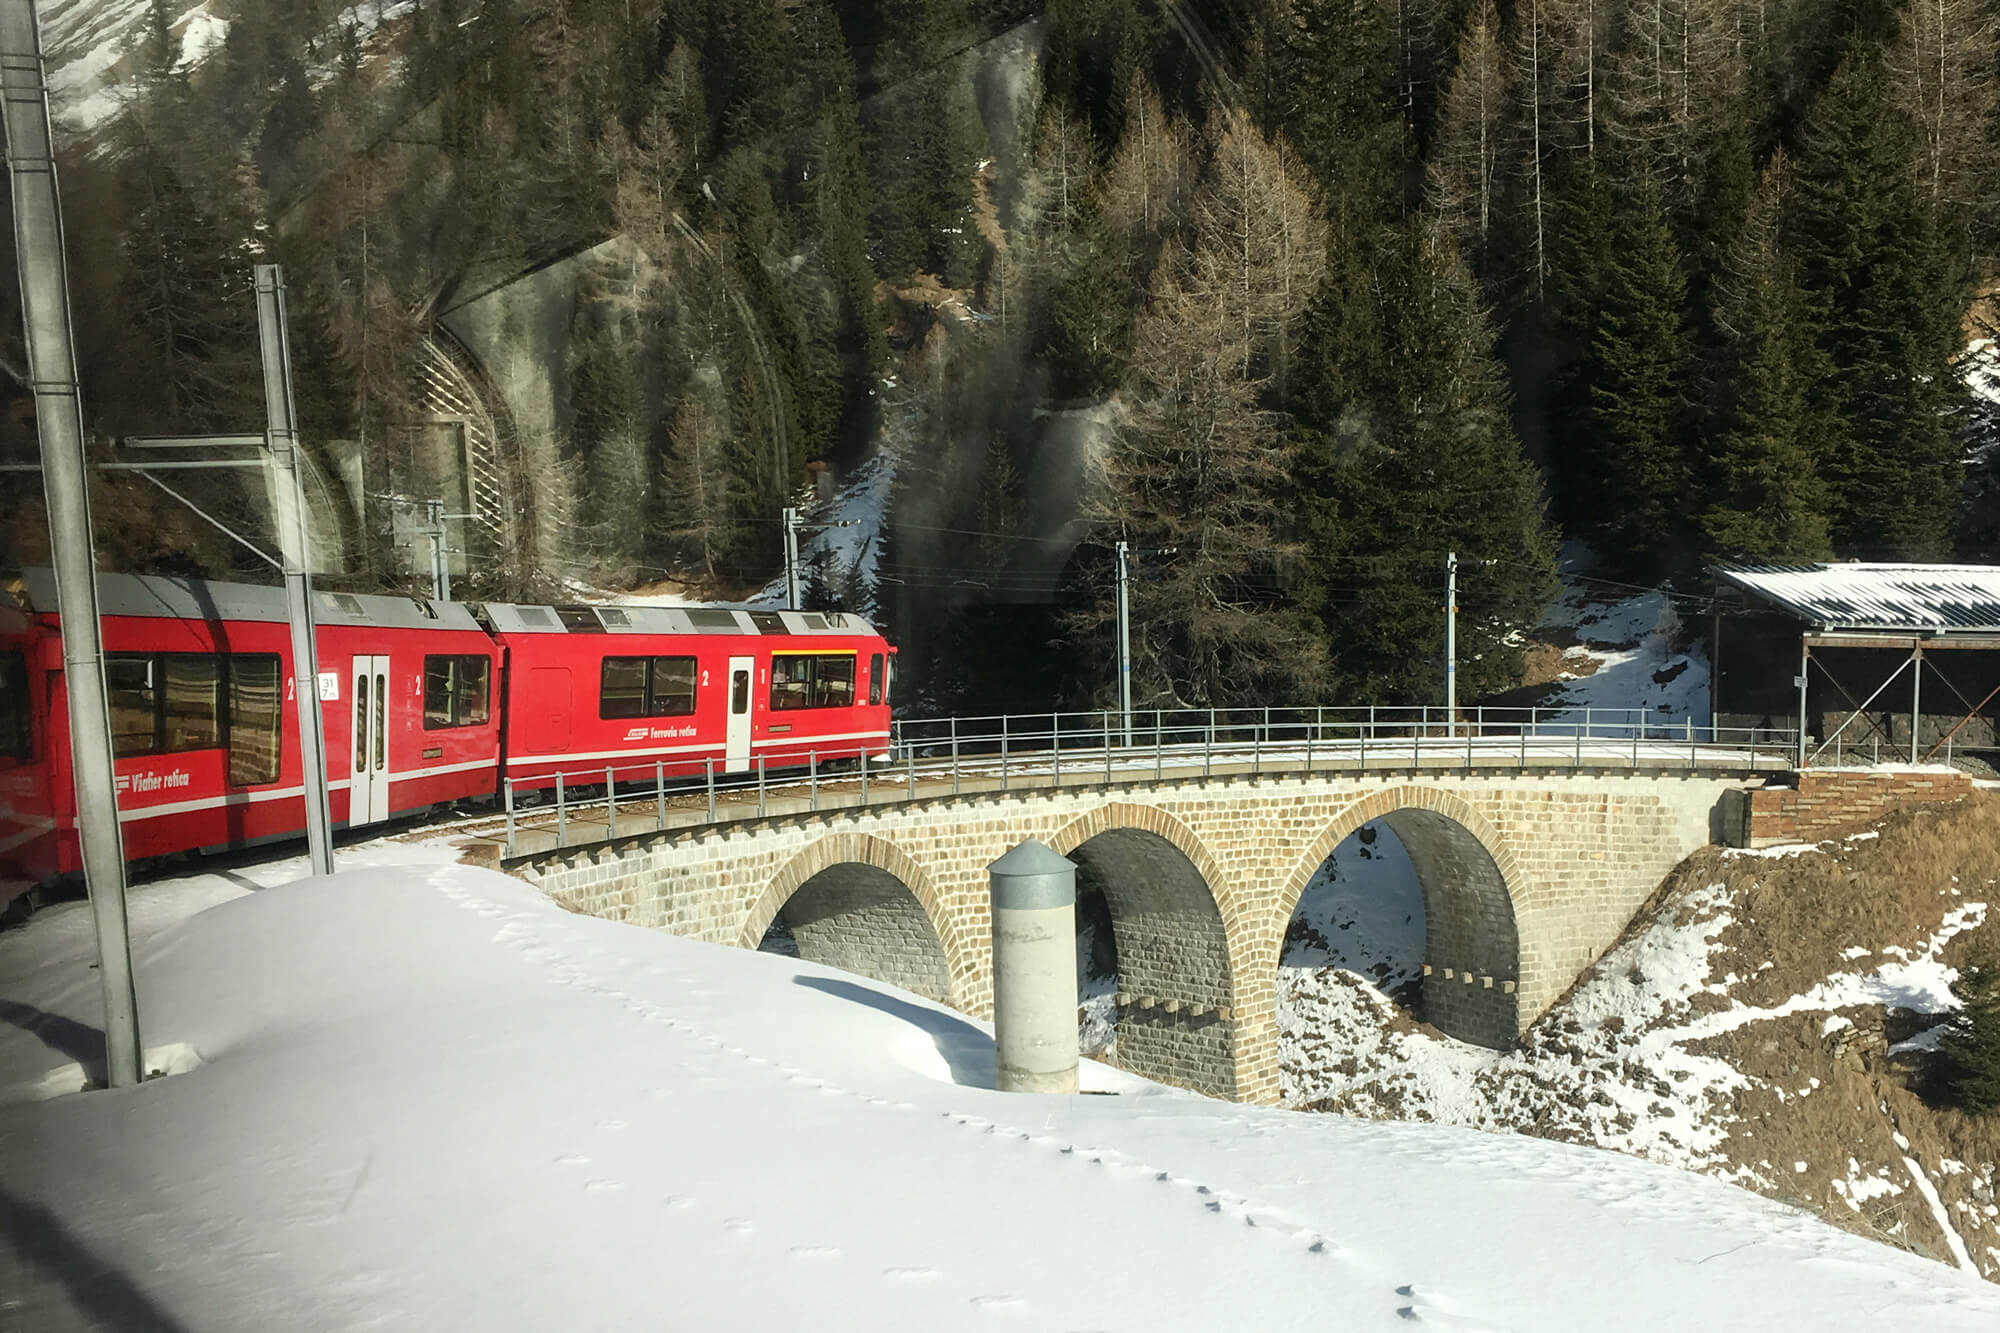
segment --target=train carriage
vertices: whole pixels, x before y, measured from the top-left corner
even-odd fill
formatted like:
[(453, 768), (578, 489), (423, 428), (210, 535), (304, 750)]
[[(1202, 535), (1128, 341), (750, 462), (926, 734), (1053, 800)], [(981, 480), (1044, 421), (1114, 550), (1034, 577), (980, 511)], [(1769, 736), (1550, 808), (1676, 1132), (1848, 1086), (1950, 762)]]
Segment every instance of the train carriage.
[(842, 613), (747, 611), (713, 607), (556, 607), (488, 603), (481, 610), (506, 654), (507, 774), (517, 787), (551, 786), (558, 771), (573, 783), (608, 773), (612, 781), (750, 772), (760, 764), (774, 769), (883, 753), (890, 742), (889, 678), (894, 651), (865, 620)]
[[(128, 859), (292, 836), (304, 828), (303, 782), (285, 595), (279, 588), (162, 577), (102, 574), (98, 586), (121, 828)], [(320, 593), (315, 597), (320, 675), (313, 687), (322, 704), (332, 819), (352, 827), (465, 797), (491, 795), (497, 783), (501, 718), (492, 701), (498, 656), (491, 640), (464, 606), (403, 598)], [(21, 580), (28, 624), (0, 640), (0, 659), (20, 666), (24, 697), (9, 675), (5, 711), (26, 710), (29, 736), (15, 763), (40, 783), (40, 801), (0, 809), (0, 848), (18, 838), (19, 854), (1, 852), (0, 878), (33, 883), (80, 868), (59, 631), (50, 573), (30, 570)], [(43, 814), (53, 837), (32, 835), (36, 817)]]
[(60, 642), (55, 634), (37, 625), (14, 589), (0, 588), (0, 906), (54, 872), (56, 857), (56, 826), (49, 779), (49, 759), (37, 720), (47, 715), (46, 689), (52, 672), (60, 670)]
[[(505, 774), (519, 787), (633, 781), (797, 767), (876, 755), (889, 748), (892, 648), (861, 618), (839, 613), (755, 612), (713, 607), (571, 607), (442, 603), (410, 598), (321, 592), (315, 595), (320, 675), (310, 685), (322, 708), (332, 820), (351, 828), (462, 799), (495, 797)], [(282, 589), (193, 579), (105, 574), (98, 581), (121, 827), (128, 859), (296, 836), (304, 827), (304, 791), (286, 602)], [(80, 869), (60, 635), (52, 575), (41, 569), (0, 591), (0, 904), (31, 886)]]

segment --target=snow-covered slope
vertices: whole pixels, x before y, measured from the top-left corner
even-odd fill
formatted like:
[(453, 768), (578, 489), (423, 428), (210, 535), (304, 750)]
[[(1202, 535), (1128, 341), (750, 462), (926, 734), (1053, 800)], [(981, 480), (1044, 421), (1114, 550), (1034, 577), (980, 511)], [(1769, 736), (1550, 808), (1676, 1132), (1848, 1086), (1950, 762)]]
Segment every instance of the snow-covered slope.
[[(152, 0), (39, 0), (38, 9), (53, 113), (57, 120), (74, 130), (88, 132), (115, 115), (130, 94), (133, 52), (144, 37)], [(198, 65), (221, 47), (231, 26), (214, 0), (168, 0), (170, 34), (178, 44), (177, 63), (182, 69)], [(335, 11), (328, 32), (349, 27), (363, 43), (369, 41), (381, 25), (407, 15), (414, 7), (413, 0), (356, 0)]]
[(149, 1046), (174, 1048), (177, 1073), (131, 1090), (30, 1099), (88, 1040), (96, 1002), (74, 909), (58, 910), (0, 941), (8, 1026), (0, 1029), (0, 1263), (0, 1287), (26, 1327), (59, 1327), (67, 1306), (125, 1328), (153, 1319), (193, 1328), (1162, 1329), (1991, 1329), (2000, 1323), (2000, 1290), (1721, 1184), (1610, 1154), (1534, 1140), (1224, 1105), (1096, 1071), (1109, 1096), (1025, 1097), (990, 1092), (991, 1045), (984, 1027), (906, 994), (785, 958), (708, 946), (562, 913), (520, 882), (481, 870), (439, 865), (354, 872), (255, 892), (171, 926), (173, 886), (151, 890), (137, 959)]
[(1563, 593), (1533, 637), (1561, 647), (1560, 666), (1544, 706), (1557, 710), (1549, 716), (1564, 721), (1581, 721), (1589, 708), (1593, 727), (1613, 726), (1644, 711), (1649, 728), (1692, 720), (1698, 728), (1709, 725), (1709, 665), (1699, 634), (1688, 635), (1675, 599), (1664, 592), (1639, 590), (1600, 582), (1589, 574), (1596, 560), (1587, 549), (1574, 541), (1563, 549)]

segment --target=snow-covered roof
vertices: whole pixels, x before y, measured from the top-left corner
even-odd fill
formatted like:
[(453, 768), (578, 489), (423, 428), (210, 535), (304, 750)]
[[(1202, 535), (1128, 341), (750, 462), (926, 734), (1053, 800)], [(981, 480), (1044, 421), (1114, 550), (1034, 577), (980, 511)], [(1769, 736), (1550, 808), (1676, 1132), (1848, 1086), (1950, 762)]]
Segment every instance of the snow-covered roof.
[(1712, 571), (1718, 579), (1742, 589), (1782, 611), (1823, 630), (1859, 630), (1959, 634), (2000, 634), (2000, 566), (1891, 563), (1718, 566)]

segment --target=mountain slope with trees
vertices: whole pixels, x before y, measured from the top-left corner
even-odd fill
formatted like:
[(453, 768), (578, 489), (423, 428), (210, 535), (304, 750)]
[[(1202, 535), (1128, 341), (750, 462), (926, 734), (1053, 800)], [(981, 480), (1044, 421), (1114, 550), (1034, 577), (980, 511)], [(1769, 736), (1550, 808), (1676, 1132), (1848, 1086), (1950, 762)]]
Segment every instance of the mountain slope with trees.
[[(812, 594), (872, 612), (899, 637), (918, 700), (937, 707), (1093, 706), (1108, 697), (1113, 542), (1133, 548), (1136, 703), (1152, 706), (1431, 699), (1439, 690), (1444, 556), (1459, 555), (1465, 694), (1518, 683), (1521, 636), (1551, 596), (1557, 533), (1589, 540), (1623, 580), (1686, 580), (1707, 560), (1978, 555), (1959, 500), (1970, 405), (1959, 371), (1969, 309), (1995, 229), (1996, 48), (1991, 0), (1231, 0), (1205, 7), (1134, 0), (424, 0), (367, 15), (334, 0), (206, 0), (215, 49), (190, 61), (185, 17), (151, 2), (124, 57), (126, 99), (66, 159), (87, 407), (98, 432), (240, 428), (258, 418), (248, 264), (273, 258), (290, 274), (303, 422), (329, 474), (358, 456), (372, 492), (409, 488), (412, 444), (426, 428), (415, 372), (452, 310), (557, 265), (570, 275), (552, 364), (553, 420), (519, 424), (521, 541), (470, 578), (472, 595), (558, 596), (565, 579), (626, 586), (671, 576), (716, 596), (760, 586), (775, 565), (778, 517), (819, 462), (839, 476), (886, 448), (899, 460), (874, 586), (832, 570)], [(360, 497), (342, 519), (356, 586), (406, 586), (412, 577), (387, 506)], [(230, 568), (224, 547), (149, 548), (136, 522), (128, 561)]]

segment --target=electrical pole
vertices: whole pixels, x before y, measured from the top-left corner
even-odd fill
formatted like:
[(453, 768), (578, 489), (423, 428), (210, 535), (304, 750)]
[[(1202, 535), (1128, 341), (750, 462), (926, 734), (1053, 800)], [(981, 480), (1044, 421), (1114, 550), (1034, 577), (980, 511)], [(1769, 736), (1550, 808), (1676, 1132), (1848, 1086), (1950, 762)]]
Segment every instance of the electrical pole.
[(125, 873), (95, 573), (94, 543), (66, 269), (66, 256), (36, 11), (33, 0), (0, 2), (0, 115), (4, 121), (25, 336), (40, 447), (63, 649), (78, 836), (98, 947), (108, 1085), (133, 1087), (141, 1078), (141, 1046), (126, 913)]
[(313, 874), (328, 875), (334, 872), (326, 757), (319, 689), (318, 655), (311, 597), (309, 535), (293, 398), (283, 276), (280, 266), (260, 263), (254, 270), (269, 449), (275, 477), (272, 489), (277, 508), (277, 525), (290, 625), (295, 699), (298, 713), (309, 863)]
[(1116, 544), (1117, 568), (1117, 603), (1118, 660), (1121, 724), (1124, 745), (1129, 748), (1132, 744), (1131, 665), (1129, 594), (1128, 543), (1122, 540)]
[(1458, 561), (1454, 551), (1447, 554), (1447, 605), (1445, 647), (1445, 713), (1447, 738), (1455, 735), (1456, 655), (1456, 593)]
[(788, 609), (800, 609), (802, 602), (799, 569), (799, 554), (797, 537), (798, 509), (788, 506), (783, 512), (784, 543), (783, 547), (785, 571), (787, 605)]
[(443, 500), (434, 499), (425, 502), (427, 535), (431, 543), (433, 595), (436, 601), (449, 602), (451, 595), (450, 578), (448, 565), (447, 534)]

